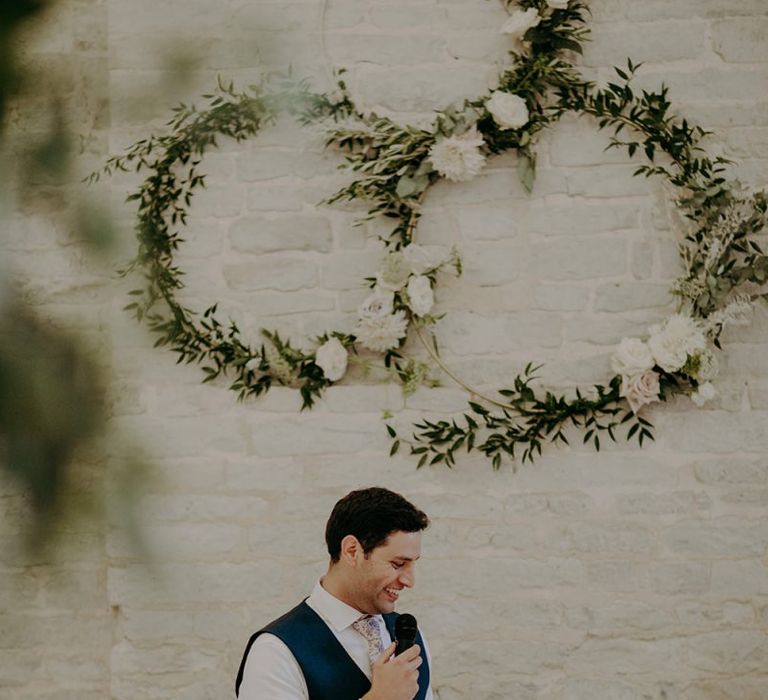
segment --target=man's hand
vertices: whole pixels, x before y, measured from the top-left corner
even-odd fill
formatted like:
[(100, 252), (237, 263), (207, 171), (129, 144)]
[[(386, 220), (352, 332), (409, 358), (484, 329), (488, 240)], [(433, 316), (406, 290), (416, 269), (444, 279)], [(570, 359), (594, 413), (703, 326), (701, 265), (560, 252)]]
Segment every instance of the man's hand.
[(418, 691), (418, 669), (422, 662), (419, 645), (414, 645), (398, 656), (393, 657), (397, 643), (393, 642), (380, 656), (372, 667), (372, 686), (370, 691), (364, 695), (362, 700), (413, 700)]

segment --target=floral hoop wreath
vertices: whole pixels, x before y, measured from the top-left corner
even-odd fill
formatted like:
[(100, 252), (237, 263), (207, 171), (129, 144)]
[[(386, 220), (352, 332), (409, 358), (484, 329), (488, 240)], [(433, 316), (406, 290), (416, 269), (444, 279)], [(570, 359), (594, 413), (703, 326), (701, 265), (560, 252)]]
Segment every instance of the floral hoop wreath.
[[(362, 348), (378, 353), (409, 391), (428, 378), (428, 366), (400, 352), (409, 331), (419, 338), (432, 360), (471, 394), (468, 411), (453, 420), (416, 423), (411, 437), (401, 439), (389, 424), (393, 455), (404, 442), (421, 465), (444, 462), (453, 467), (460, 451), (480, 451), (499, 469), (503, 456), (533, 461), (546, 442), (568, 442), (563, 430), (571, 425), (583, 430), (583, 441), (599, 449), (601, 435), (616, 441), (619, 429), (627, 440), (653, 439), (652, 424), (640, 415), (643, 406), (684, 393), (698, 406), (713, 397), (720, 337), (727, 325), (746, 323), (756, 299), (767, 300), (768, 258), (759, 240), (768, 222), (766, 192), (745, 192), (737, 181), (725, 178), (726, 159), (708, 157), (701, 144), (708, 132), (671, 113), (667, 88), (636, 95), (629, 84), (638, 67), (629, 60), (626, 69), (615, 68), (619, 80), (602, 90), (582, 78), (569, 57), (579, 53), (586, 38), (587, 3), (582, 0), (503, 1), (510, 15), (501, 29), (514, 43), (511, 66), (503, 71), (493, 92), (438, 112), (430, 129), (402, 126), (385, 117), (358, 111), (342, 80), (334, 95), (313, 95), (303, 83), (293, 92), (292, 111), (305, 123), (320, 121), (329, 124), (327, 144), (341, 149), (357, 179), (324, 201), (363, 200), (370, 204), (369, 217), (386, 216), (394, 222), (380, 270), (366, 282), (372, 291), (361, 307), (353, 331), (331, 331), (315, 339), (315, 350), (298, 349), (275, 333), (263, 330), (264, 342), (254, 347), (242, 339), (236, 324), (218, 321), (215, 304), (198, 316), (175, 299), (183, 284), (173, 259), (194, 190), (205, 185), (205, 175), (197, 171), (205, 153), (223, 135), (242, 141), (274, 118), (268, 86), (260, 85), (243, 94), (222, 83), (204, 111), (183, 105), (177, 109), (168, 134), (139, 141), (123, 155), (109, 160), (103, 173), (133, 169), (152, 173), (129, 199), (138, 202), (138, 254), (123, 273), (140, 269), (147, 281), (126, 308), (158, 335), (156, 345), (170, 347), (181, 361), (202, 363), (206, 382), (228, 374), (240, 400), (266, 393), (274, 383), (299, 389), (305, 409), (345, 374), (349, 357)], [(635, 176), (660, 176), (677, 189), (676, 204), (690, 225), (679, 245), (685, 271), (671, 288), (678, 299), (678, 311), (650, 329), (646, 338), (623, 338), (611, 359), (614, 376), (570, 398), (532, 387), (538, 368), (531, 363), (508, 386), (489, 396), (467, 385), (441, 361), (432, 328), (439, 318), (431, 315), (438, 276), (449, 268), (460, 275), (462, 266), (456, 252), (440, 260), (414, 242), (422, 203), (430, 185), (442, 178), (461, 183), (480, 173), (488, 157), (510, 150), (517, 151), (519, 178), (529, 192), (534, 185), (537, 135), (570, 111), (591, 116), (613, 132), (609, 147), (646, 156)]]

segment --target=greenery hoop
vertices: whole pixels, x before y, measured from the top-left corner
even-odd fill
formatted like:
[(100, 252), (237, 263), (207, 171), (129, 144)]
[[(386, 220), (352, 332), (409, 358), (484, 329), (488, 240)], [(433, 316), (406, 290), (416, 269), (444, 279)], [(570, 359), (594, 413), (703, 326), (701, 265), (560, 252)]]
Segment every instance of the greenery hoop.
[[(629, 60), (625, 69), (616, 68), (617, 81), (602, 89), (583, 79), (571, 60), (587, 37), (587, 4), (581, 0), (520, 0), (512, 10), (502, 30), (515, 44), (511, 66), (501, 73), (495, 91), (440, 111), (429, 129), (399, 125), (387, 118), (358, 111), (342, 80), (334, 95), (314, 95), (303, 84), (291, 104), (302, 121), (328, 123), (328, 144), (343, 151), (356, 179), (324, 202), (359, 199), (370, 203), (368, 217), (386, 216), (394, 222), (380, 271), (366, 281), (372, 292), (361, 307), (354, 331), (331, 331), (316, 339), (314, 351), (297, 348), (274, 332), (262, 331), (264, 342), (254, 347), (243, 340), (236, 325), (217, 320), (215, 303), (199, 316), (176, 301), (182, 273), (173, 260), (194, 190), (205, 185), (205, 175), (198, 172), (204, 154), (222, 134), (242, 141), (274, 118), (268, 88), (259, 85), (243, 95), (222, 84), (203, 112), (182, 104), (171, 121), (169, 134), (140, 141), (123, 155), (109, 160), (103, 172), (133, 168), (151, 173), (129, 200), (138, 201), (138, 254), (125, 271), (141, 270), (147, 280), (127, 308), (178, 355), (178, 361), (201, 363), (207, 382), (227, 374), (240, 400), (265, 393), (275, 383), (299, 388), (305, 409), (346, 372), (348, 354), (362, 347), (380, 353), (409, 391), (427, 377), (426, 366), (400, 352), (408, 332), (413, 332), (436, 364), (471, 394), (468, 411), (451, 421), (418, 422), (411, 436), (402, 439), (391, 424), (392, 455), (406, 442), (419, 464), (455, 464), (459, 451), (480, 451), (499, 469), (504, 455), (533, 461), (546, 442), (568, 443), (564, 430), (571, 425), (583, 431), (583, 442), (600, 449), (602, 435), (615, 441), (620, 428), (626, 440), (653, 439), (652, 424), (639, 414), (643, 406), (682, 393), (699, 405), (713, 397), (720, 337), (727, 325), (745, 323), (756, 299), (767, 300), (768, 258), (759, 242), (768, 221), (766, 192), (749, 193), (725, 174), (726, 159), (708, 157), (701, 144), (708, 133), (671, 112), (667, 88), (636, 95), (630, 84), (638, 67)], [(609, 145), (646, 158), (634, 175), (662, 177), (677, 190), (676, 204), (691, 226), (679, 246), (685, 270), (671, 290), (678, 298), (678, 311), (650, 330), (647, 338), (623, 338), (612, 359), (613, 377), (571, 397), (534, 388), (537, 367), (532, 363), (495, 395), (487, 395), (466, 384), (441, 360), (432, 327), (439, 319), (431, 314), (439, 274), (448, 268), (462, 273), (457, 253), (438, 260), (414, 242), (424, 196), (439, 178), (465, 182), (481, 171), (488, 156), (516, 150), (520, 180), (529, 192), (534, 186), (537, 136), (568, 112), (588, 115), (613, 132)]]

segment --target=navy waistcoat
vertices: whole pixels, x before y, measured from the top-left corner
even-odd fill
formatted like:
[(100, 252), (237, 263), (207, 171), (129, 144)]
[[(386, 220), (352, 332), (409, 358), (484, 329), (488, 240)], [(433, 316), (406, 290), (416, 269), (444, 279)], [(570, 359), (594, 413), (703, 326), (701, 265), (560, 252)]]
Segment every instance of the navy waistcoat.
[[(309, 700), (358, 700), (372, 687), (369, 680), (347, 653), (323, 620), (304, 602), (251, 636), (246, 647), (236, 680), (236, 696), (238, 696), (248, 654), (255, 640), (263, 633), (273, 634), (287, 646), (299, 664), (308, 688)], [(418, 686), (419, 690), (414, 700), (424, 700), (429, 684), (430, 674), (421, 636), (418, 632), (416, 642), (421, 647), (423, 663), (419, 668)], [(383, 615), (390, 636), (394, 639), (394, 628), (397, 612)]]

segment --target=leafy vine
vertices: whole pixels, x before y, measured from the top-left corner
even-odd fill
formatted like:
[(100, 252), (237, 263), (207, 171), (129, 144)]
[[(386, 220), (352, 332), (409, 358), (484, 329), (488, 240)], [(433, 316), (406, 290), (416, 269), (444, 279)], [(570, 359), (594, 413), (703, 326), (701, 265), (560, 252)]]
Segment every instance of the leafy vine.
[[(702, 145), (708, 132), (673, 114), (667, 88), (636, 94), (630, 84), (638, 68), (630, 59), (625, 68), (615, 68), (618, 79), (602, 90), (583, 78), (572, 61), (587, 38), (587, 3), (580, 0), (521, 0), (503, 3), (511, 12), (502, 30), (514, 44), (510, 66), (501, 73), (494, 91), (438, 112), (430, 127), (403, 126), (388, 117), (359, 111), (342, 79), (333, 95), (315, 95), (303, 84), (291, 96), (291, 109), (304, 122), (323, 122), (327, 127), (327, 144), (342, 151), (355, 180), (327, 198), (325, 204), (357, 200), (368, 202), (368, 218), (384, 216), (394, 224), (389, 235), (380, 237), (386, 252), (379, 272), (366, 281), (372, 292), (359, 309), (357, 326), (351, 331), (330, 331), (315, 339), (314, 350), (297, 348), (274, 332), (262, 330), (264, 341), (254, 347), (243, 340), (235, 323), (218, 321), (215, 304), (199, 315), (177, 301), (182, 272), (173, 261), (193, 192), (206, 184), (199, 169), (205, 152), (222, 136), (245, 140), (275, 118), (274, 95), (262, 84), (243, 94), (223, 84), (202, 111), (183, 105), (177, 109), (168, 134), (144, 140), (108, 162), (103, 172), (133, 169), (150, 173), (131, 199), (138, 203), (138, 254), (124, 273), (140, 270), (147, 280), (127, 308), (158, 336), (156, 344), (171, 347), (180, 362), (201, 363), (207, 382), (227, 374), (240, 399), (264, 394), (276, 383), (299, 389), (305, 408), (310, 408), (327, 387), (344, 377), (349, 354), (364, 349), (379, 353), (409, 391), (429, 377), (423, 362), (403, 355), (404, 340), (412, 330), (434, 362), (473, 396), (467, 411), (452, 421), (417, 422), (411, 435), (404, 438), (389, 424), (393, 455), (405, 443), (419, 463), (454, 465), (460, 452), (481, 451), (497, 469), (505, 456), (532, 462), (546, 443), (567, 443), (566, 428), (576, 427), (597, 451), (605, 439), (616, 440), (621, 429), (626, 440), (653, 440), (653, 425), (639, 414), (644, 405), (686, 393), (699, 405), (713, 396), (718, 361), (710, 346), (720, 349), (721, 332), (730, 324), (745, 323), (755, 301), (767, 298), (768, 260), (760, 241), (768, 219), (768, 199), (764, 192), (747, 193), (726, 174), (727, 159), (708, 156)], [(649, 331), (648, 339), (623, 338), (612, 359), (613, 377), (569, 397), (535, 388), (538, 368), (530, 364), (506, 387), (489, 396), (464, 383), (439, 356), (432, 311), (439, 274), (449, 270), (462, 274), (457, 252), (439, 259), (415, 242), (422, 205), (430, 186), (442, 178), (462, 183), (479, 174), (487, 158), (513, 149), (518, 154), (518, 175), (529, 192), (535, 183), (537, 137), (569, 111), (585, 115), (612, 132), (609, 148), (625, 148), (630, 157), (645, 156), (634, 175), (662, 177), (677, 190), (676, 203), (691, 225), (679, 247), (686, 271), (672, 286), (679, 302), (677, 312)]]

